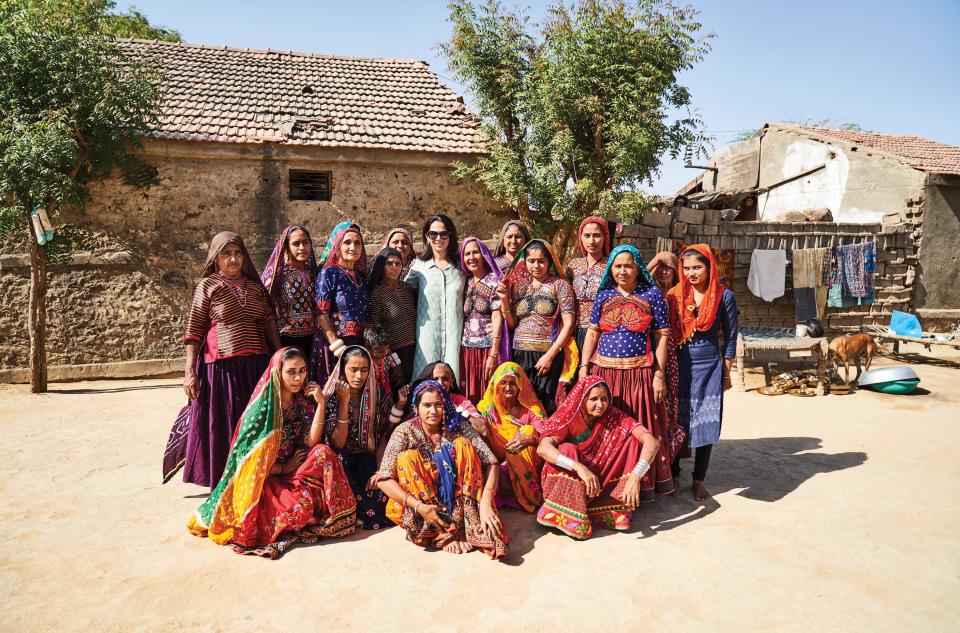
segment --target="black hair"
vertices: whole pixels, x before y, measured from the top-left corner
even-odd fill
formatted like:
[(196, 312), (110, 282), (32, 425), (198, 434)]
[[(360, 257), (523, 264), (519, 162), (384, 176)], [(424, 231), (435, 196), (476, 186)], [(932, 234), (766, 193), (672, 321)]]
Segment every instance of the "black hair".
[(507, 223), (502, 230), (498, 243), (495, 249), (494, 256), (502, 256), (506, 255), (506, 250), (503, 243), (506, 232), (511, 227), (517, 227), (523, 234), (525, 239), (525, 243), (529, 242), (532, 238), (529, 228), (521, 221), (515, 220)]
[(535, 241), (526, 247), (526, 253), (535, 250), (539, 251), (548, 259), (548, 263), (552, 264), (552, 261), (550, 261), (550, 255), (549, 251), (544, 243), (539, 241)]
[(300, 348), (291, 346), (286, 348), (281, 356), (281, 365), (286, 362), (294, 358), (301, 358), (306, 364), (307, 359), (305, 354)]
[(431, 386), (426, 387), (419, 391), (414, 399), (413, 406), (415, 412), (420, 403), (422, 396), (426, 393), (436, 393), (442, 397), (442, 393), (439, 388), (431, 385)]
[(379, 347), (390, 345), (390, 339), (385, 329), (378, 326), (368, 326), (363, 335), (364, 343), (365, 347), (371, 351)]
[(435, 380), (434, 375), (435, 367), (442, 366), (446, 367), (454, 378), (452, 386), (449, 392), (455, 394), (462, 395), (459, 385), (456, 379), (456, 373), (448, 363), (441, 361), (436, 361), (425, 366), (421, 372), (416, 378), (413, 384), (412, 389), (424, 381), (429, 380)]
[(387, 260), (392, 256), (399, 257), (402, 268), (404, 263), (402, 255), (399, 250), (389, 247), (385, 247), (378, 252), (373, 261), (368, 278), (368, 288), (370, 292), (378, 285), (382, 279)]
[(424, 243), (423, 251), (419, 258), (423, 261), (430, 261), (433, 257), (433, 253), (430, 241), (427, 237), (431, 224), (438, 221), (442, 222), (446, 230), (449, 234), (447, 249), (447, 258), (454, 266), (459, 266), (459, 251), (458, 234), (455, 226), (451, 218), (444, 214), (436, 214), (430, 216), (423, 225), (422, 232), (422, 236)]
[(689, 249), (684, 251), (681, 255), (681, 260), (690, 257), (696, 257), (701, 263), (709, 268), (710, 262), (708, 258), (701, 253), (693, 249)]
[(353, 346), (346, 350), (340, 359), (340, 365), (341, 371), (345, 366), (347, 361), (352, 358), (359, 357), (364, 358), (370, 365), (370, 357), (368, 352), (360, 346)]

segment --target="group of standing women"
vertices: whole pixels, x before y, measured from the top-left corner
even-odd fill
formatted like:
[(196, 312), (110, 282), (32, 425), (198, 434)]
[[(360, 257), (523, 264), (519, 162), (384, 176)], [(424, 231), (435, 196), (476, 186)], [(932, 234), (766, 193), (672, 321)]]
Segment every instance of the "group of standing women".
[(479, 549), (495, 559), (507, 554), (507, 542), (498, 507), (535, 513), (539, 522), (582, 540), (597, 526), (625, 530), (638, 504), (675, 491), (685, 451), (696, 449), (692, 488), (698, 501), (708, 498), (704, 483), (712, 445), (719, 439), (723, 392), (728, 386), (738, 319), (733, 293), (719, 285), (713, 254), (706, 245), (692, 246), (681, 254), (659, 253), (647, 267), (636, 247), (613, 247), (606, 219), (587, 217), (577, 230), (581, 255), (563, 266), (549, 242), (533, 238), (523, 222), (507, 222), (493, 254), (477, 236), (460, 240), (451, 218), (435, 214), (422, 226), (423, 251), (415, 255), (410, 231), (394, 228), (369, 266), (360, 227), (348, 221), (336, 225), (319, 254), (305, 226), (287, 226), (260, 277), (240, 236), (225, 231), (214, 238), (187, 317), (184, 389), (191, 401), (184, 459), (184, 481), (212, 487), (211, 495), (190, 519), (189, 530), (242, 552), (277, 557), (296, 543), (398, 524), (412, 543), (458, 553)]

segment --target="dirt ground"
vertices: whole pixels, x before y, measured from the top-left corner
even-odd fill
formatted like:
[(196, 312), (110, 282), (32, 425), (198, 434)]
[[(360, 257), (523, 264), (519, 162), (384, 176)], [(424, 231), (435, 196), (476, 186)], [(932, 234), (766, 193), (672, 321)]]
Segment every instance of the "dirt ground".
[[(23, 386), (0, 386), (0, 498), (3, 502), (0, 527), (7, 543), (0, 554), (0, 631), (310, 631), (315, 630), (518, 631), (621, 630), (676, 631), (957, 631), (960, 620), (960, 511), (958, 507), (960, 356), (950, 361), (914, 365), (922, 379), (922, 394), (894, 397), (867, 391), (819, 398), (765, 397), (752, 392), (728, 394), (723, 439), (715, 450), (707, 482), (715, 498), (704, 505), (694, 502), (689, 490), (691, 465), (685, 467), (682, 494), (641, 507), (629, 533), (602, 533), (582, 543), (536, 525), (531, 516), (504, 512), (512, 552), (505, 562), (491, 562), (478, 552), (460, 556), (419, 550), (396, 528), (295, 549), (277, 562), (241, 556), (187, 533), (185, 522), (206, 491), (180, 482), (160, 486), (160, 461), (169, 426), (184, 399), (176, 380), (107, 381), (53, 385), (49, 395), (31, 397)], [(754, 372), (747, 386), (756, 386), (761, 378)]]

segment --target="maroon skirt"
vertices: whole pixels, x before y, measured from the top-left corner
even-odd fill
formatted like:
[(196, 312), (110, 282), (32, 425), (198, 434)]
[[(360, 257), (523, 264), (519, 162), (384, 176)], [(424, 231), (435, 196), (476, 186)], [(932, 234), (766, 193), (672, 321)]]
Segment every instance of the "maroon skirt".
[(461, 346), (460, 355), (460, 388), (463, 395), (471, 402), (476, 403), (481, 400), (485, 392), (487, 383), (483, 378), (485, 362), (489, 354), (490, 348), (478, 348)]
[(186, 442), (183, 478), (185, 482), (213, 488), (219, 481), (225, 467), (236, 427), (257, 383), (267, 367), (270, 357), (266, 355), (249, 355), (218, 360), (211, 363), (201, 362), (197, 374), (199, 385), (199, 395), (191, 404)]
[(620, 369), (604, 368), (593, 364), (591, 374), (602, 378), (610, 387), (613, 404), (638, 421), (656, 437), (660, 444), (658, 451), (649, 470), (641, 481), (641, 501), (649, 501), (653, 499), (654, 493), (667, 494), (674, 492), (674, 488), (670, 466), (672, 461), (668, 428), (669, 423), (665, 403), (655, 404), (653, 393), (653, 367), (641, 367), (630, 369)]

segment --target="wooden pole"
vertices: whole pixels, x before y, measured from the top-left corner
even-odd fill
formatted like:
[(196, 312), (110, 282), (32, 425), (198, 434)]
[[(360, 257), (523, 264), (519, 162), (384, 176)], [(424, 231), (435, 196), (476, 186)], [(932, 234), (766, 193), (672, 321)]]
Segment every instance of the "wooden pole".
[(47, 391), (47, 368), (45, 344), (46, 334), (46, 295), (47, 287), (46, 264), (46, 257), (34, 234), (30, 215), (32, 206), (29, 201), (24, 204), (30, 240), (30, 253), (31, 275), (29, 315), (30, 352), (29, 357), (31, 376), (31, 393), (43, 393)]

